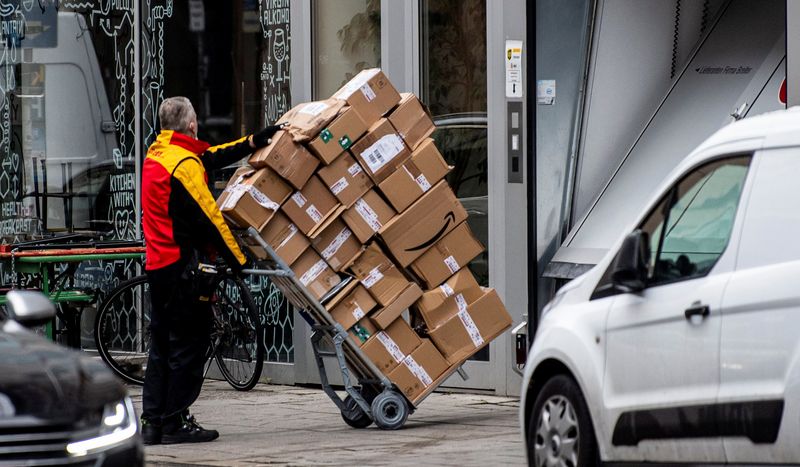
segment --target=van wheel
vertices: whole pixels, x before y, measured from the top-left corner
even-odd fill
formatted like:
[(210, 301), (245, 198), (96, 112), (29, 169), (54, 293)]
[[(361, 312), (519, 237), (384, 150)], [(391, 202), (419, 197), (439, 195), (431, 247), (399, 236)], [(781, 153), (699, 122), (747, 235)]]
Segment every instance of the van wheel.
[(536, 467), (553, 466), (581, 467), (599, 465), (596, 441), (587, 406), (579, 388), (572, 378), (564, 375), (558, 375), (547, 381), (536, 398), (529, 423), (527, 437), (527, 447), (529, 464)]

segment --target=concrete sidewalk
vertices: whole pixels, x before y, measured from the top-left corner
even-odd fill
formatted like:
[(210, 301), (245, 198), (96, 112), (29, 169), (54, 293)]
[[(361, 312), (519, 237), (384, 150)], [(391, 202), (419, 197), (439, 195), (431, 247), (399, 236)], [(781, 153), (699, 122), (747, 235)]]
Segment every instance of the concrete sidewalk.
[[(261, 384), (250, 392), (236, 392), (224, 382), (206, 381), (200, 397), (193, 407), (193, 412), (203, 426), (220, 430), (221, 438), (211, 443), (146, 447), (147, 465), (197, 465), (220, 466), (287, 465), (425, 465), (471, 466), (525, 465), (524, 447), (518, 427), (518, 400), (511, 398), (466, 394), (432, 394), (410, 417), (403, 429), (396, 431), (383, 431), (372, 426), (361, 430), (351, 428), (345, 424), (333, 402), (319, 389)], [(131, 386), (130, 390), (139, 411), (141, 407), (141, 388)]]

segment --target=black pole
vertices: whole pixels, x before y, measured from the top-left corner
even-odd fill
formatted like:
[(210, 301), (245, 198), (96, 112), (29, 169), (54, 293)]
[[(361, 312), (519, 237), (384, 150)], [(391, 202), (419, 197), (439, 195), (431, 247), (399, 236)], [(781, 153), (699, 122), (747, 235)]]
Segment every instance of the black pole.
[(528, 316), (527, 325), (528, 347), (532, 344), (533, 338), (538, 325), (538, 278), (539, 274), (537, 245), (536, 172), (536, 80), (536, 0), (527, 0), (526, 5), (526, 21), (527, 67), (526, 95), (527, 102), (526, 117), (528, 138), (526, 146), (527, 160), (526, 167), (528, 218), (527, 226), (528, 264)]

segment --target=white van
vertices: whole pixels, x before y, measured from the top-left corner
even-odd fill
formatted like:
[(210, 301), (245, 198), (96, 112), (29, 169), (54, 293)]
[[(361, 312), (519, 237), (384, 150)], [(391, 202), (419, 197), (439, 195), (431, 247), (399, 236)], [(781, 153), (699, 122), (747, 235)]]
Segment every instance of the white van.
[(520, 413), (530, 464), (581, 466), (607, 462), (800, 463), (800, 107), (741, 120), (720, 130), (687, 157), (667, 179), (651, 202), (599, 264), (562, 288), (544, 309), (526, 365)]

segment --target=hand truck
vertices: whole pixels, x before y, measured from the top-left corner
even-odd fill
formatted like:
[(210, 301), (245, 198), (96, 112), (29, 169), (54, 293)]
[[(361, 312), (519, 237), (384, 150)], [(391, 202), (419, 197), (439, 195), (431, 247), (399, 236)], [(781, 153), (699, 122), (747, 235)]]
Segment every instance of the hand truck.
[[(334, 320), (323, 304), (332, 298), (350, 282), (351, 277), (345, 280), (318, 301), (299, 280), (289, 267), (263, 239), (255, 228), (251, 227), (245, 231), (237, 231), (243, 242), (252, 248), (264, 250), (259, 256), (267, 259), (257, 261), (257, 268), (244, 270), (245, 274), (268, 276), (275, 285), (298, 310), (300, 315), (312, 327), (311, 343), (323, 390), (339, 409), (345, 422), (355, 428), (365, 428), (373, 422), (381, 429), (393, 430), (401, 428), (420, 402), (442, 382), (454, 372), (459, 372), (462, 378), (468, 378), (459, 365), (452, 368), (443, 375), (420, 396), (411, 401), (406, 398), (349, 337), (347, 330)], [(330, 382), (323, 358), (334, 358), (337, 362), (347, 396), (343, 399), (335, 392)], [(334, 350), (329, 350), (323, 342), (331, 342)]]

